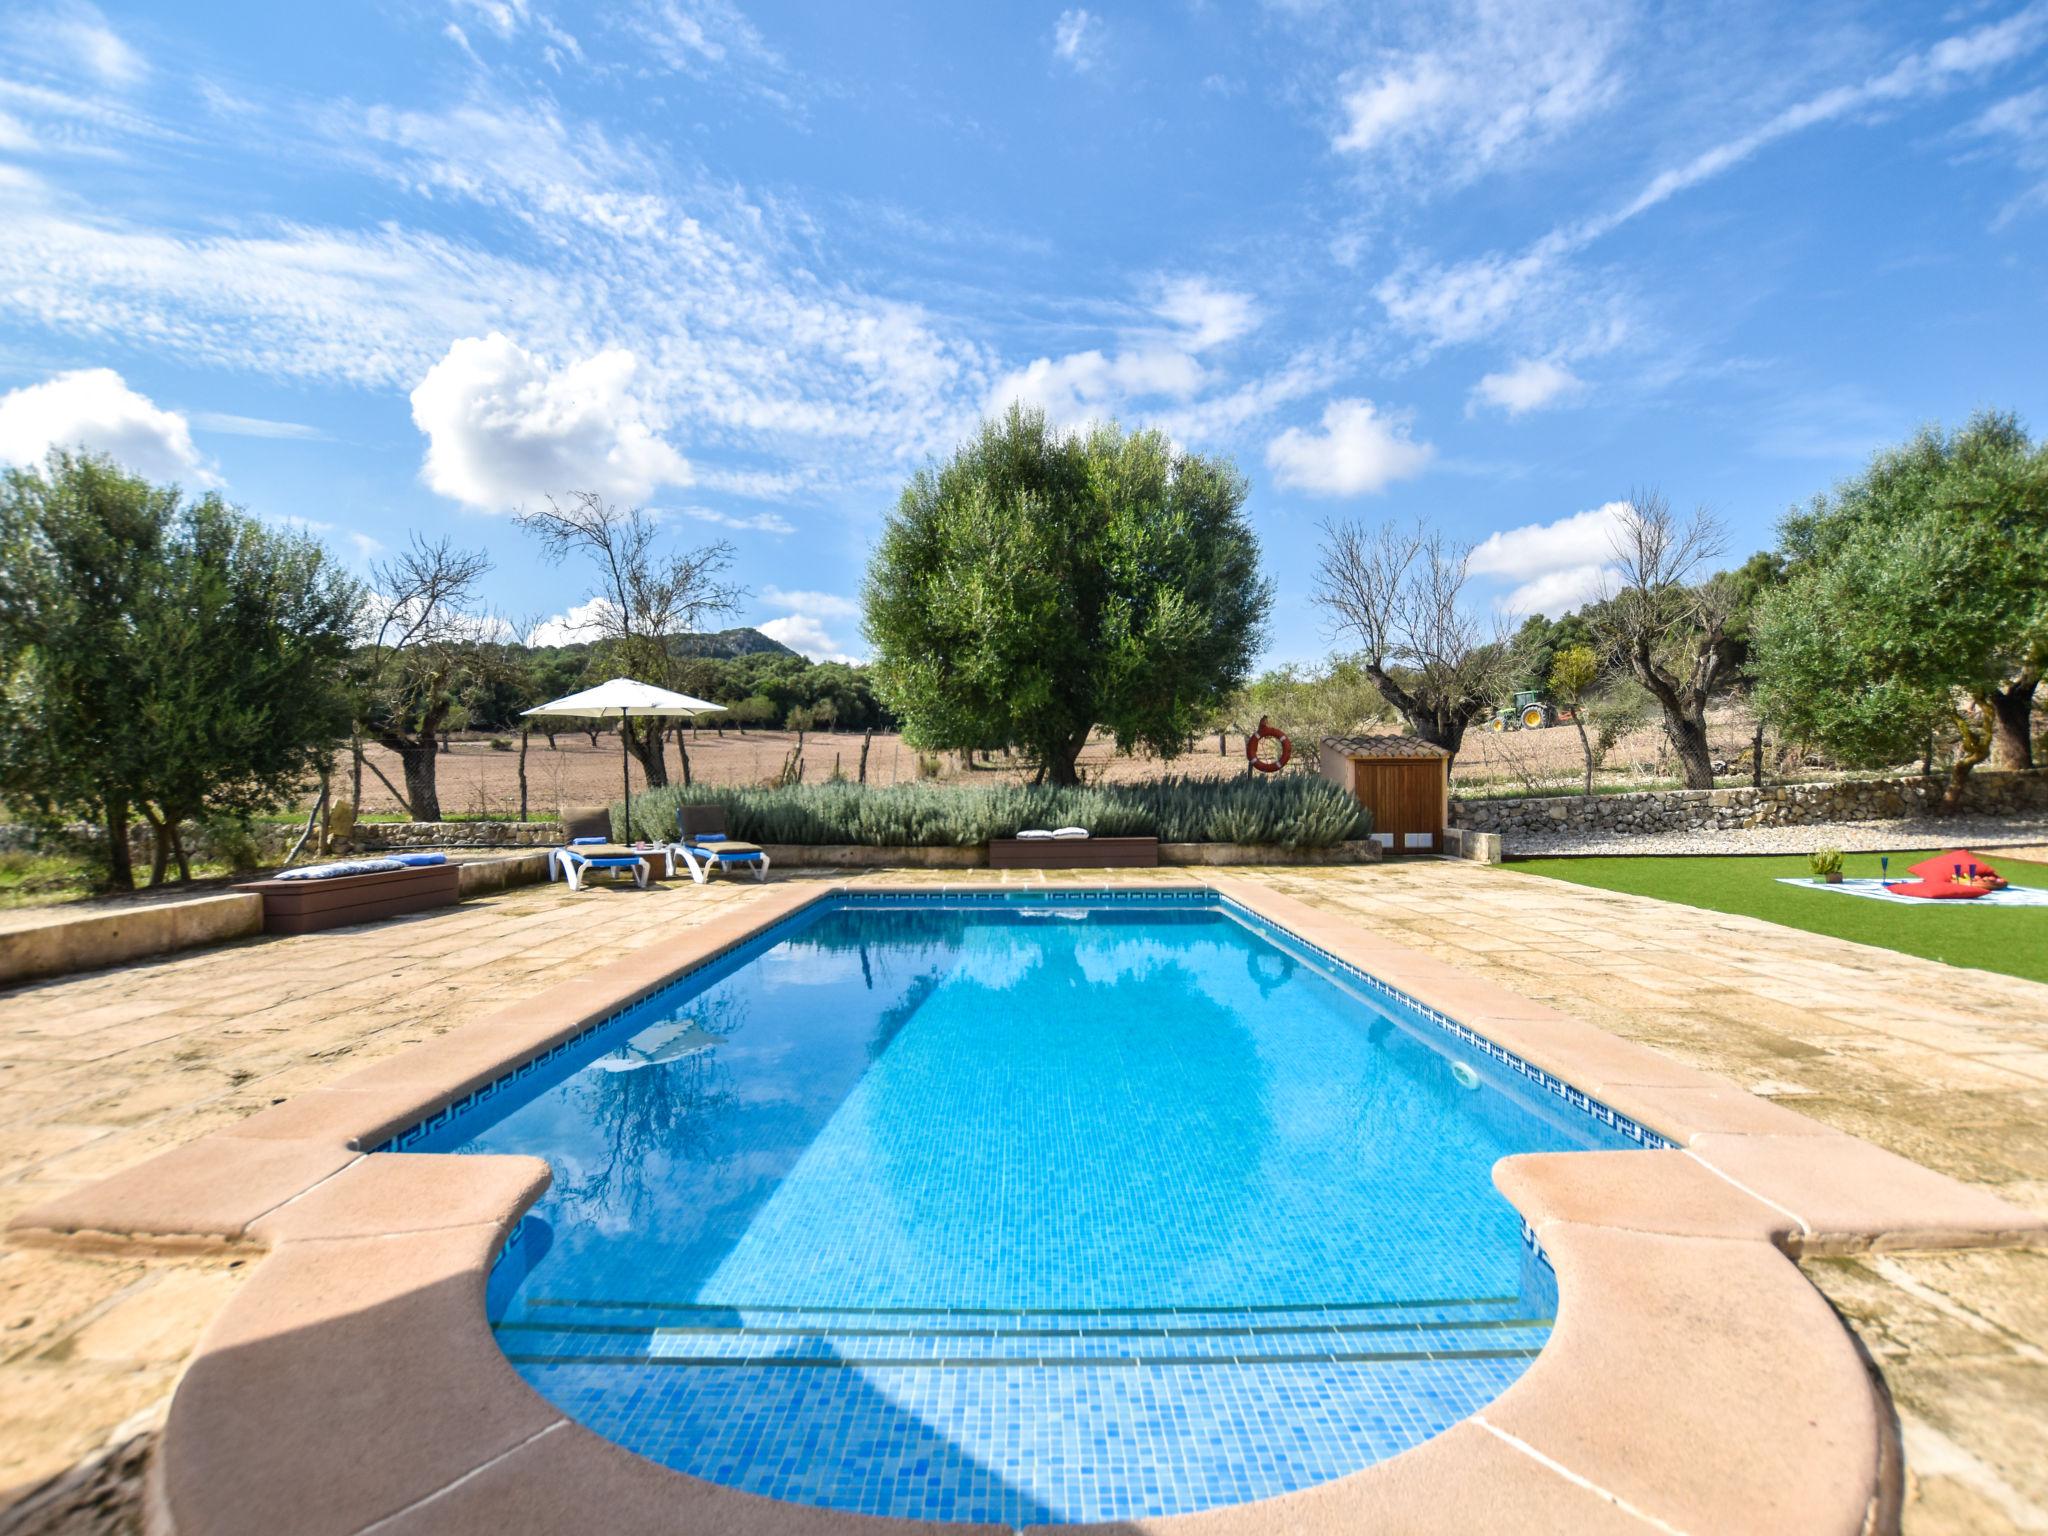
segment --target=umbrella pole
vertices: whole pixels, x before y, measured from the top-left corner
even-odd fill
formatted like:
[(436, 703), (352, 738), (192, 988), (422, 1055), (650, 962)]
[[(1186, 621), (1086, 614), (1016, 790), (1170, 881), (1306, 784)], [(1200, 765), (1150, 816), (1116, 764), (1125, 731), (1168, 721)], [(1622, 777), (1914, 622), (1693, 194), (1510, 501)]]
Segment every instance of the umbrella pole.
[(625, 814), (625, 823), (624, 841), (630, 845), (632, 839), (630, 816), (631, 791), (630, 786), (630, 760), (627, 739), (627, 713), (621, 709), (622, 781), (624, 792)]

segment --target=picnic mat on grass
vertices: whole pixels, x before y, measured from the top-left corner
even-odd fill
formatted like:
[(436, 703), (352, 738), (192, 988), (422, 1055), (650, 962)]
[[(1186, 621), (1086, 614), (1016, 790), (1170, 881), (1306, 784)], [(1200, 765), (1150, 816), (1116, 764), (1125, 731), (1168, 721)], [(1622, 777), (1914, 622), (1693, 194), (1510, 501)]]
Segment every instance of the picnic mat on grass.
[[(1846, 878), (1838, 884), (1802, 877), (1781, 877), (1778, 883), (1919, 907), (2048, 907), (2048, 890), (2014, 885), (1975, 898), (1959, 899), (1934, 899), (1898, 894), (1887, 888), (1885, 882), (1876, 878)], [(1890, 883), (1902, 884), (1907, 882), (1903, 878)]]

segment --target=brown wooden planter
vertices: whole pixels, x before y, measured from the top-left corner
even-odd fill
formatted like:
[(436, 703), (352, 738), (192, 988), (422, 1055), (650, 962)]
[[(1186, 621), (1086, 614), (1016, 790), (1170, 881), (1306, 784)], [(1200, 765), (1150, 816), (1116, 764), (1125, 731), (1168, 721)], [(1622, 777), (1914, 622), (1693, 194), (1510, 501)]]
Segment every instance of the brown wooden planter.
[(1159, 864), (1159, 845), (1156, 836), (1073, 839), (991, 839), (988, 845), (990, 868), (1074, 869), (1089, 868), (1154, 867)]
[(303, 934), (453, 904), (459, 897), (460, 863), (452, 862), (318, 880), (261, 880), (237, 888), (263, 896), (265, 934)]

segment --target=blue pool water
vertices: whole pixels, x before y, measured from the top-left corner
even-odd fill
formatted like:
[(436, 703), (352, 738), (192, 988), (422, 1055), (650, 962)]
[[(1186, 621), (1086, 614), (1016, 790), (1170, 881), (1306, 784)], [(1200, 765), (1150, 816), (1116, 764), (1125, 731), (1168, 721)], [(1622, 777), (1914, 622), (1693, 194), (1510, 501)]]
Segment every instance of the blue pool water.
[(1554, 1292), (1488, 1170), (1511, 1152), (1643, 1145), (1643, 1131), (1491, 1057), (1421, 1010), (1216, 899), (1100, 898), (840, 899), (813, 907), (398, 1146), (544, 1156), (556, 1178), (499, 1263), (489, 1301), (500, 1347), (535, 1389), (599, 1433), (671, 1467), (760, 1494), (876, 1514), (1031, 1524), (1182, 1512), (1276, 1494), (1348, 1473), (1422, 1441), (1483, 1406), (1521, 1373), (1545, 1341)]

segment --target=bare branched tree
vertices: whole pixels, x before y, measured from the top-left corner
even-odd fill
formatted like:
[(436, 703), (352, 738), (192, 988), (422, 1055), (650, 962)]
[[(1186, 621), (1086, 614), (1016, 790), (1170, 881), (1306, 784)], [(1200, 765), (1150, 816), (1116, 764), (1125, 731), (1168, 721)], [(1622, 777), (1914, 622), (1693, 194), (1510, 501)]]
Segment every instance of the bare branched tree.
[(1359, 641), (1358, 660), (1375, 686), (1416, 735), (1456, 756), (1469, 724), (1493, 710), (1519, 670), (1514, 641), (1503, 623), (1479, 619), (1464, 601), (1471, 549), (1421, 525), (1407, 531), (1389, 523), (1372, 530), (1356, 522), (1325, 523), (1314, 597), (1331, 614), (1334, 629)]
[(1713, 769), (1705, 712), (1726, 672), (1729, 658), (1727, 627), (1740, 599), (1733, 581), (1708, 574), (1725, 547), (1725, 532), (1719, 520), (1703, 506), (1681, 520), (1659, 492), (1633, 491), (1614, 538), (1615, 582), (1595, 611), (1595, 628), (1612, 663), (1625, 667), (1658, 703), (1687, 788), (1713, 788)]
[[(697, 631), (708, 617), (731, 611), (746, 592), (722, 579), (734, 556), (731, 544), (721, 541), (689, 549), (664, 549), (658, 522), (641, 508), (619, 508), (593, 492), (574, 492), (561, 500), (549, 495), (545, 508), (523, 510), (516, 519), (520, 527), (538, 538), (545, 556), (557, 564), (574, 552), (588, 556), (597, 572), (588, 623), (609, 664), (621, 673), (658, 686), (674, 688), (678, 662), (670, 640)], [(657, 788), (668, 782), (665, 760), (666, 722), (656, 717), (624, 722), (629, 747), (642, 766), (647, 784)], [(682, 760), (685, 784), (690, 778), (686, 746)]]
[(392, 750), (400, 759), (406, 788), (402, 799), (414, 820), (441, 820), (435, 765), (445, 726), (467, 690), (483, 682), (499, 660), (504, 627), (475, 611), (476, 588), (492, 565), (485, 551), (456, 549), (449, 540), (429, 541), (416, 534), (407, 547), (372, 568), (355, 679), (358, 731)]

